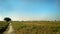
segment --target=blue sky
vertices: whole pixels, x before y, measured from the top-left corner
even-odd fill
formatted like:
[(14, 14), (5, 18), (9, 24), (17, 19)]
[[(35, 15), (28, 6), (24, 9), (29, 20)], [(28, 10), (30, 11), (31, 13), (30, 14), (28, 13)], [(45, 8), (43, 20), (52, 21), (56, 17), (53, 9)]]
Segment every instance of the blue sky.
[(3, 20), (4, 17), (9, 17), (13, 20), (20, 20), (18, 21), (23, 20), (54, 20), (52, 21), (56, 20), (60, 21), (60, 9), (59, 11), (60, 7), (60, 0), (58, 3), (58, 0), (0, 0), (0, 20)]

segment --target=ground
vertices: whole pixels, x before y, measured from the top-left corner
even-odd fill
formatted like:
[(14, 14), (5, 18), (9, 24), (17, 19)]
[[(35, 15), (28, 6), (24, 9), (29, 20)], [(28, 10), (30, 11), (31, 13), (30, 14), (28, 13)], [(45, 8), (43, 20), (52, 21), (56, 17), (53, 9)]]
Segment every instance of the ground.
[(60, 34), (60, 21), (12, 21), (11, 23), (15, 34)]
[(15, 29), (16, 33), (17, 34), (60, 34), (60, 22), (54, 21), (55, 22), (51, 21), (23, 21), (21, 22), (12, 22), (13, 28)]

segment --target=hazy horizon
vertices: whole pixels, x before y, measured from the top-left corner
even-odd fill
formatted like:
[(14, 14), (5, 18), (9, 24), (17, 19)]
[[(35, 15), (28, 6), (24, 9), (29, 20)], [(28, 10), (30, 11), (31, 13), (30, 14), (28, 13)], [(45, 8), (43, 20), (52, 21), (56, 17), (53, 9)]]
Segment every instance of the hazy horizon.
[(25, 20), (23, 21), (32, 20), (42, 20), (55, 21), (55, 20), (60, 21), (60, 0), (0, 0), (0, 21), (3, 21), (4, 17), (9, 17), (14, 21), (20, 21)]

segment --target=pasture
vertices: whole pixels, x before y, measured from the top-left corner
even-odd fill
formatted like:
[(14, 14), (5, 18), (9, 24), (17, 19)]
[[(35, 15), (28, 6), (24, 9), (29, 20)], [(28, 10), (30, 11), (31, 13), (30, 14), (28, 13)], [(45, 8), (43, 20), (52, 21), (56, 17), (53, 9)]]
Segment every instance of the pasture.
[(51, 21), (20, 21), (22, 22), (17, 21), (13, 21), (12, 24), (13, 27), (15, 31), (15, 34), (60, 34), (60, 22), (56, 21), (55, 22)]

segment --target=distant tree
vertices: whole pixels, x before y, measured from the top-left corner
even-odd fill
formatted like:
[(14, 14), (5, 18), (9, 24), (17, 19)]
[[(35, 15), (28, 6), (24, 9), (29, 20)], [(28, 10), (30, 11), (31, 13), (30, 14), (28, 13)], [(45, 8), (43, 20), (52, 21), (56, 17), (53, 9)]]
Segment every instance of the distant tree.
[(11, 18), (7, 17), (3, 19), (7, 22), (11, 21)]

